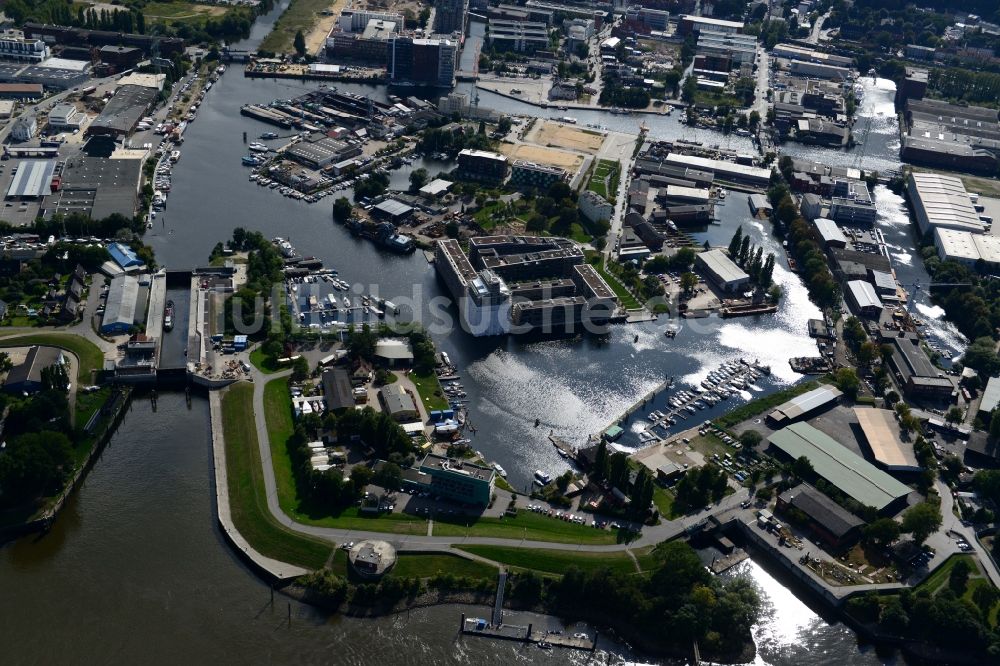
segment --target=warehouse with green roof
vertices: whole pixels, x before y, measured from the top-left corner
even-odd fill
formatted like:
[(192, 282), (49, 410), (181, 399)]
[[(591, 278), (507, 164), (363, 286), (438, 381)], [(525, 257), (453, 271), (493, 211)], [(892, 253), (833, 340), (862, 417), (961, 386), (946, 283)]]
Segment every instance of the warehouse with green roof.
[(874, 507), (881, 515), (893, 515), (906, 506), (910, 488), (851, 451), (823, 432), (805, 423), (794, 423), (771, 435), (768, 440), (772, 449), (788, 459), (795, 460), (804, 456), (811, 464), (815, 473), (847, 496), (866, 506)]

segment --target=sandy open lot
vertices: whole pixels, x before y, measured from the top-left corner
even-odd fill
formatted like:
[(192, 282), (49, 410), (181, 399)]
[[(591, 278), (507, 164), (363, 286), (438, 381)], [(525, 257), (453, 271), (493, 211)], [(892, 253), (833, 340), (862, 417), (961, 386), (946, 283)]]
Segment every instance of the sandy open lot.
[(595, 154), (603, 144), (605, 137), (603, 133), (589, 131), (570, 125), (550, 121), (540, 123), (531, 140), (535, 143), (544, 146), (555, 146), (571, 150), (575, 150), (591, 154)]
[(519, 159), (562, 168), (571, 173), (575, 172), (583, 162), (584, 156), (543, 146), (525, 145), (501, 144), (499, 151), (512, 159)]

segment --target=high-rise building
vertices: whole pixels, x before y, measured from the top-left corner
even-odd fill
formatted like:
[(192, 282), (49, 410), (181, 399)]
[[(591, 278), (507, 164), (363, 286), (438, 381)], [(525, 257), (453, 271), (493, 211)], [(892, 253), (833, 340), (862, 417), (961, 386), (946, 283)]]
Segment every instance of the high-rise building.
[(408, 36), (395, 36), (390, 39), (388, 50), (388, 71), (390, 83), (394, 84), (425, 85), (439, 87), (452, 87), (454, 83), (456, 60), (456, 45), (447, 39), (419, 39)]
[(468, 0), (435, 0), (435, 20), (433, 28), (436, 33), (445, 34), (450, 34), (454, 32), (464, 32), (465, 23), (468, 4)]

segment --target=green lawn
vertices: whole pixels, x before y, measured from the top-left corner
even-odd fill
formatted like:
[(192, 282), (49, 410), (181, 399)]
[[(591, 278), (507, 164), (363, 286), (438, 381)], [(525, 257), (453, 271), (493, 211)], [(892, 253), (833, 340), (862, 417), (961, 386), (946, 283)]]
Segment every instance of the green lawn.
[(621, 283), (617, 278), (610, 273), (602, 263), (598, 263), (593, 266), (605, 280), (615, 293), (621, 304), (627, 310), (638, 309), (642, 306), (636, 299)]
[(168, 2), (164, 1), (148, 3), (141, 8), (149, 24), (158, 23), (169, 25), (187, 24), (194, 25), (202, 25), (209, 18), (218, 18), (225, 15), (227, 8), (222, 6), (213, 6), (178, 0)]
[(448, 401), (442, 390), (441, 385), (435, 373), (433, 372), (422, 375), (414, 371), (410, 373), (409, 378), (414, 383), (427, 411), (446, 409), (449, 405)]
[(250, 353), (250, 362), (260, 371), (265, 374), (272, 374), (282, 369), (276, 364), (274, 359), (266, 355), (262, 352), (260, 346)]
[(227, 389), (222, 399), (222, 416), (225, 439), (230, 504), (233, 522), (245, 539), (259, 552), (269, 557), (314, 570), (323, 567), (331, 552), (331, 544), (292, 532), (275, 521), (268, 510), (256, 430), (253, 419), (248, 417), (253, 411), (253, 385), (238, 383)]
[(470, 525), (460, 518), (449, 519), (434, 516), (433, 536), (467, 536), (535, 540), (562, 543), (591, 544), (612, 544), (617, 542), (617, 535), (614, 531), (596, 529), (525, 511), (519, 511), (518, 516), (511, 518), (480, 518)]
[(950, 557), (929, 576), (917, 586), (916, 591), (923, 589), (927, 590), (932, 594), (939, 592), (948, 582), (951, 571), (959, 560), (966, 560), (972, 567), (974, 572), (978, 572), (979, 570), (976, 560), (973, 556), (957, 554)]
[(318, 19), (319, 13), (329, 8), (333, 0), (292, 0), (288, 7), (279, 18), (272, 30), (260, 45), (260, 50), (278, 53), (294, 53), (293, 41), (296, 33), (301, 30), (306, 35)]
[(653, 500), (655, 505), (661, 516), (665, 519), (669, 519), (673, 514), (674, 497), (672, 493), (656, 484), (654, 487), (654, 495)]
[(586, 572), (590, 572), (605, 568), (621, 573), (630, 574), (637, 572), (634, 561), (623, 551), (608, 553), (597, 553), (561, 550), (533, 549), (484, 545), (457, 546), (462, 550), (515, 568), (531, 570), (552, 574), (562, 574), (572, 565)]
[(80, 361), (77, 380), (78, 384), (92, 384), (92, 372), (103, 368), (104, 356), (102, 351), (95, 344), (84, 338), (75, 334), (56, 332), (20, 335), (15, 331), (9, 332), (0, 332), (0, 338), (7, 338), (17, 334), (18, 338), (6, 339), (0, 339), (0, 347), (14, 347), (36, 345), (59, 347), (75, 354)]
[(404, 578), (427, 578), (442, 574), (450, 574), (461, 577), (495, 579), (498, 572), (497, 568), (485, 563), (450, 554), (410, 553), (399, 554), (396, 564), (391, 572), (392, 576)]
[(588, 184), (587, 189), (594, 192), (609, 201), (613, 201), (612, 195), (617, 191), (617, 185), (619, 177), (619, 166), (618, 162), (612, 160), (600, 159), (595, 166)]

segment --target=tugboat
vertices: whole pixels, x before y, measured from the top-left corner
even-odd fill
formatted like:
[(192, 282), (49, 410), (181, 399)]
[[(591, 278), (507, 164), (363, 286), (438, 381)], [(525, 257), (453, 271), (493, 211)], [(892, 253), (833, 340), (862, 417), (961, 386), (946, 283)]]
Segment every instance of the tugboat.
[(174, 304), (172, 300), (168, 300), (165, 307), (164, 312), (164, 320), (163, 325), (165, 330), (168, 331), (172, 330), (173, 326), (173, 320)]

